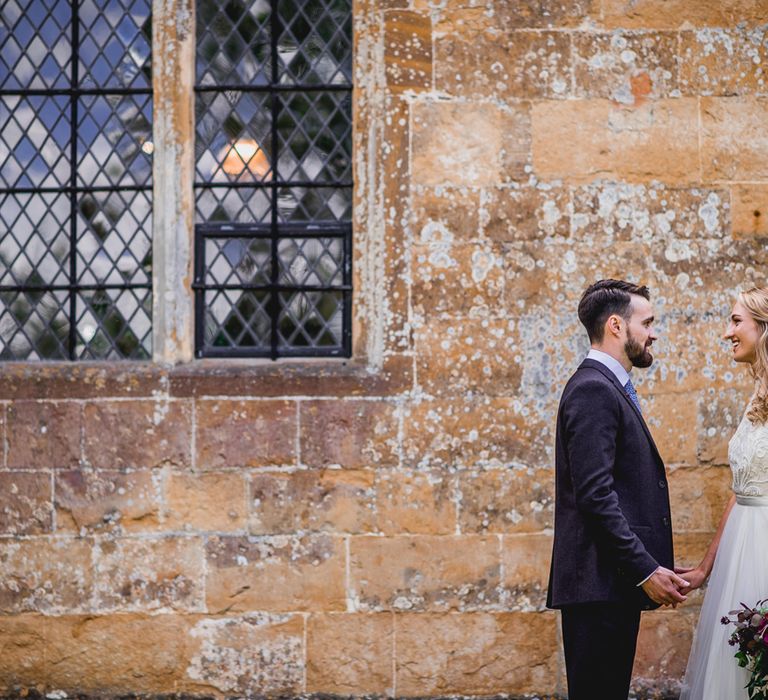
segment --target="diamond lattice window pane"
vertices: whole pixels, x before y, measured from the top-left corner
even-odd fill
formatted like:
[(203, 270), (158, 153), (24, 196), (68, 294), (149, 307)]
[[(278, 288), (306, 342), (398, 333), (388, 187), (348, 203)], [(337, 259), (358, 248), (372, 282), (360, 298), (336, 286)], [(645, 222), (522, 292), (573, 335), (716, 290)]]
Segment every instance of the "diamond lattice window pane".
[(352, 84), (352, 15), (351, 0), (282, 0), (279, 4), (280, 20), (284, 28), (278, 42), (278, 49), (280, 82), (287, 84), (315, 85), (320, 84)]
[(67, 312), (68, 296), (66, 292), (22, 291), (0, 291), (0, 359), (8, 361), (63, 360), (68, 358), (67, 343), (69, 324)]
[(0, 196), (0, 285), (67, 285), (69, 270), (69, 199), (65, 193), (18, 193)]
[(29, 96), (0, 96), (0, 186), (9, 188), (16, 187), (64, 187), (70, 177), (69, 146), (71, 130), (68, 110), (69, 100), (63, 96), (48, 96), (33, 95)]
[(0, 4), (0, 89), (59, 89), (68, 87), (71, 55), (70, 28), (72, 15), (70, 2), (66, 0), (4, 0)]
[(324, 349), (341, 348), (343, 344), (342, 332), (343, 320), (343, 292), (301, 292), (297, 291), (280, 293), (280, 310), (278, 322), (279, 344), (283, 349), (304, 348), (319, 348)]
[(205, 284), (210, 285), (269, 285), (271, 274), (271, 242), (269, 238), (206, 238), (205, 243), (205, 258), (207, 262)]
[(92, 187), (126, 185), (145, 185), (150, 182), (152, 167), (151, 147), (152, 101), (149, 95), (92, 95), (81, 98), (78, 131), (78, 180), (81, 185)]
[(197, 49), (196, 68), (198, 84), (203, 86), (226, 85), (255, 85), (268, 83), (271, 77), (271, 13), (269, 0), (241, 0), (224, 3), (198, 2), (197, 29)]
[(116, 88), (151, 88), (151, 0), (109, 0), (105, 1), (85, 0), (80, 5), (79, 12), (81, 33), (79, 51), (81, 83), (83, 87)]
[(279, 283), (288, 286), (333, 286), (343, 284), (344, 247), (342, 238), (292, 238), (280, 240), (278, 244), (279, 260), (280, 264)]
[(333, 221), (342, 222), (347, 222), (351, 220), (352, 210), (352, 187), (339, 188), (321, 187), (291, 187), (278, 190), (278, 212), (280, 221), (305, 222)]
[(264, 350), (270, 347), (271, 325), (268, 309), (270, 293), (262, 291), (236, 290), (207, 290), (204, 295), (205, 312), (204, 331), (204, 346), (212, 348), (233, 348), (244, 347)]
[(199, 190), (197, 194), (196, 223), (259, 223), (268, 222), (271, 217), (271, 197), (268, 189), (212, 187)]
[(77, 295), (76, 304), (77, 333), (76, 354), (79, 359), (109, 360), (126, 359), (149, 359), (151, 355), (151, 289), (108, 289), (106, 290), (85, 291)]
[(280, 153), (278, 171), (282, 180), (292, 180), (318, 182), (339, 182), (351, 180), (351, 152), (352, 144), (351, 117), (351, 98), (348, 92), (333, 92), (325, 93), (313, 92), (291, 94), (286, 97), (278, 123)]
[(225, 93), (200, 93), (196, 101), (196, 178), (199, 183), (233, 183), (264, 182), (272, 179), (271, 156), (271, 97), (262, 94), (229, 92)]
[(123, 191), (99, 192), (82, 195), (78, 201), (77, 236), (77, 274), (79, 284), (151, 284), (151, 202), (149, 192)]

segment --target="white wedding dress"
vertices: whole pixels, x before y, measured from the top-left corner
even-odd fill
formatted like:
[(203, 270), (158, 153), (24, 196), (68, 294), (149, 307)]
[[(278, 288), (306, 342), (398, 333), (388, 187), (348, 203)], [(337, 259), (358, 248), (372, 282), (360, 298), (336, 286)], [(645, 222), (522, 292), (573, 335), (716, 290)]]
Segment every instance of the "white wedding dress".
[(744, 603), (751, 607), (757, 602), (768, 597), (768, 425), (754, 425), (744, 416), (730, 442), (728, 455), (733, 477), (732, 486), (738, 500), (727, 519), (705, 595), (682, 688), (681, 700), (746, 700), (748, 696), (745, 687), (749, 679), (749, 671), (738, 667), (734, 655), (737, 649), (727, 644), (735, 626), (721, 624), (721, 618)]

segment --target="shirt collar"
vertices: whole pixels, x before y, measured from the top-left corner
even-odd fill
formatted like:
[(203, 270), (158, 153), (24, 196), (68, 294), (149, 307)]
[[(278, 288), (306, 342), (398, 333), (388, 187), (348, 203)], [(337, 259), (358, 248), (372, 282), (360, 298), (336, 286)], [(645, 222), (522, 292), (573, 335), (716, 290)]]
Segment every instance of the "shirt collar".
[(587, 358), (599, 362), (612, 371), (622, 386), (625, 386), (630, 379), (628, 372), (624, 368), (617, 360), (608, 354), (597, 349), (591, 348), (588, 353)]

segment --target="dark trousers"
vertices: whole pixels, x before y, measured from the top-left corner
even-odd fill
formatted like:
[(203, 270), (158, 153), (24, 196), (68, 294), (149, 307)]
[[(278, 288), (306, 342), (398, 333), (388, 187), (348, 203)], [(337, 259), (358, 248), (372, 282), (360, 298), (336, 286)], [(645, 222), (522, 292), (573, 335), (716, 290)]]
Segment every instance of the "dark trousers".
[(592, 603), (565, 607), (561, 610), (562, 627), (569, 700), (627, 700), (630, 684), (640, 620), (640, 610), (623, 604), (607, 603)]

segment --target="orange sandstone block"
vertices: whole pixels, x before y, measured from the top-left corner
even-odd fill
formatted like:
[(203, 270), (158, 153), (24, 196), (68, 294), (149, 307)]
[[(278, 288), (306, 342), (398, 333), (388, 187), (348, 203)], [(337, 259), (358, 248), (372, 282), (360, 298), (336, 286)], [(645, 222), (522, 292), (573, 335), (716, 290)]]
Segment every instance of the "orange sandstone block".
[(503, 584), (505, 593), (508, 598), (507, 607), (524, 610), (544, 609), (552, 551), (552, 536), (548, 534), (523, 534), (521, 535), (505, 535), (502, 539), (502, 554)]
[(263, 401), (207, 400), (197, 400), (196, 409), (196, 439), (197, 469), (215, 469), (233, 467), (259, 467), (292, 464), (296, 461), (296, 407), (293, 401)]
[(768, 97), (747, 96), (743, 97), (701, 97), (701, 159), (704, 179), (709, 181), (726, 180), (753, 180), (768, 179), (768, 125), (765, 116), (768, 105)]
[(768, 184), (755, 184), (753, 185), (732, 185), (731, 190), (732, 230), (734, 238), (743, 239), (763, 238), (768, 237)]
[(328, 613), (310, 615), (307, 621), (307, 692), (359, 695), (375, 694), (393, 696), (393, 639), (394, 617), (390, 613), (364, 614)]
[(371, 470), (323, 470), (305, 470), (289, 473), (278, 472), (254, 474), (250, 480), (250, 503), (249, 532), (256, 535), (269, 534), (291, 534), (308, 531), (319, 531), (341, 533), (371, 532), (375, 526), (375, 472)]
[(725, 467), (682, 467), (669, 472), (669, 487), (674, 529), (679, 532), (690, 531), (712, 532), (716, 529), (731, 493), (731, 471)]
[(42, 402), (25, 400), (11, 403), (7, 409), (7, 423), (6, 430), (8, 445), (7, 466), (11, 468), (41, 469), (73, 467), (79, 465), (81, 454), (81, 432), (82, 426), (81, 405), (71, 402)]
[(606, 0), (602, 3), (603, 17), (602, 21), (607, 28), (646, 29), (676, 29), (684, 25), (698, 27), (728, 27), (739, 23), (762, 22), (765, 18), (765, 8), (760, 0)]
[(48, 672), (46, 664), (46, 641), (49, 616), (36, 614), (0, 616), (0, 692), (11, 694), (19, 691), (16, 689), (33, 687), (47, 682)]
[(556, 687), (558, 655), (555, 613), (534, 613), (410, 614), (397, 614), (395, 618), (396, 640), (396, 686), (399, 694), (406, 696), (485, 695), (526, 693), (535, 688), (538, 693), (553, 693)]
[(206, 603), (209, 612), (217, 614), (257, 611), (287, 612), (294, 611), (337, 611), (346, 609), (344, 541), (323, 534), (297, 538), (283, 536), (269, 537), (250, 537), (224, 536), (209, 539), (206, 548), (207, 565), (206, 588)]
[(695, 609), (684, 606), (675, 610), (660, 610), (642, 615), (633, 675), (633, 687), (654, 689), (669, 686), (671, 681), (677, 681), (683, 676), (691, 645), (696, 615)]
[(534, 173), (541, 179), (562, 179), (573, 182), (587, 182), (600, 178), (613, 178), (636, 182), (655, 180), (670, 183), (686, 183), (698, 181), (699, 168), (697, 126), (698, 121), (696, 100), (683, 98), (650, 101), (631, 109), (607, 100), (578, 100), (536, 102), (532, 109), (532, 156)]
[(424, 15), (410, 11), (390, 11), (385, 14), (384, 35), (385, 52), (384, 56), (388, 89), (395, 91), (412, 91), (419, 92), (431, 88), (432, 80), (432, 27), (429, 15)]
[(84, 410), (84, 458), (88, 464), (98, 469), (145, 468), (166, 465), (189, 466), (191, 462), (191, 427), (192, 405), (190, 401), (133, 400), (86, 403)]
[(164, 525), (166, 529), (205, 532), (245, 531), (247, 524), (247, 509), (248, 491), (244, 474), (227, 472), (196, 474), (172, 472), (167, 475), (166, 487), (166, 510), (164, 520)]
[(0, 507), (0, 535), (37, 535), (53, 532), (53, 515), (51, 475), (47, 473), (9, 471), (0, 473), (0, 494), (2, 494), (2, 507)]
[(350, 540), (350, 564), (351, 586), (359, 608), (368, 611), (391, 610), (467, 610), (487, 608), (498, 604), (500, 576), (499, 559), (499, 543), (496, 537), (468, 536), (402, 536), (398, 537), (355, 537)]
[(454, 534), (456, 530), (456, 504), (455, 477), (442, 471), (415, 471), (383, 470), (377, 473), (376, 486), (376, 499), (377, 529), (387, 535), (410, 534)]
[(397, 407), (393, 402), (356, 400), (336, 401), (307, 401), (300, 404), (301, 427), (300, 431), (301, 459), (304, 464), (311, 467), (339, 466), (353, 469), (376, 466), (383, 467), (396, 465), (398, 461), (398, 424)]

